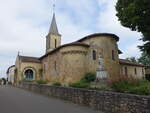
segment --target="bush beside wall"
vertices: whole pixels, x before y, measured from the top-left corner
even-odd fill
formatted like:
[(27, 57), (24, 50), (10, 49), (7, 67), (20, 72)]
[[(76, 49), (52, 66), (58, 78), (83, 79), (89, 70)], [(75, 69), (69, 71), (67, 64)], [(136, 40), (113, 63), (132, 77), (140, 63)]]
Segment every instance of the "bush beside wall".
[(150, 81), (150, 74), (146, 74), (145, 77), (146, 79)]

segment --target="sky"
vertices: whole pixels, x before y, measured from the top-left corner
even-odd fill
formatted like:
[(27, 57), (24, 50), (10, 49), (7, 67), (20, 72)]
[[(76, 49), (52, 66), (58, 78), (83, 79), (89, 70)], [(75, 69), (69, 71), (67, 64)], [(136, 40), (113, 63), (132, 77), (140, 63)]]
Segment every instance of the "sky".
[[(40, 57), (45, 53), (46, 42), (45, 38), (48, 33), (53, 13), (53, 6), (54, 0), (0, 0), (0, 77), (6, 76), (6, 72), (8, 67), (15, 64), (16, 57), (19, 50), (20, 55)], [(87, 35), (95, 33), (111, 33), (115, 34), (120, 37), (120, 42), (119, 40), (118, 45), (119, 49), (124, 53), (119, 58), (125, 58), (133, 56), (137, 58), (140, 57), (140, 52), (137, 46), (143, 44), (139, 39), (141, 38), (141, 34), (137, 32), (131, 30), (122, 26), (121, 25), (116, 16), (115, 3), (116, 5), (117, 0), (55, 0), (56, 7), (55, 9), (56, 19), (59, 31), (62, 36), (62, 44), (69, 43), (79, 39)]]

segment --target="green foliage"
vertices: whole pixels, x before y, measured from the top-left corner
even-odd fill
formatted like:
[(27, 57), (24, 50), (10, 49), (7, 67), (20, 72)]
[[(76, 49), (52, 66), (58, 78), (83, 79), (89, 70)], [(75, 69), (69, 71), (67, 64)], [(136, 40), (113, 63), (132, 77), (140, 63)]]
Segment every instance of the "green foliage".
[(150, 55), (146, 54), (147, 53), (142, 53), (142, 55), (138, 60), (138, 62), (146, 66), (146, 68), (149, 68), (150, 66)]
[(39, 84), (47, 84), (47, 82), (48, 81), (40, 80), (35, 81)]
[(90, 87), (91, 90), (99, 90), (108, 91), (113, 90), (107, 85), (102, 85), (98, 87)]
[(150, 81), (150, 74), (145, 74), (145, 78)]
[(142, 46), (137, 46), (139, 47), (141, 51), (145, 52), (146, 54), (150, 56), (150, 41), (148, 41)]
[(53, 86), (61, 86), (61, 83), (60, 82), (57, 82), (53, 83)]
[(146, 52), (148, 52), (146, 53), (150, 55), (150, 12), (149, 14), (150, 10), (150, 0), (118, 0), (117, 4), (116, 5), (117, 14), (116, 14), (119, 19), (119, 20), (123, 26), (130, 28), (132, 30), (140, 32), (144, 35), (143, 36), (142, 40), (146, 42), (143, 46), (140, 47), (141, 50)]
[(85, 74), (85, 76), (80, 80), (83, 82), (89, 82), (87, 83), (94, 81), (95, 81), (96, 77), (96, 74), (94, 73), (89, 73)]
[(90, 88), (90, 84), (86, 82), (79, 81), (79, 82), (74, 83), (70, 84), (71, 87), (80, 88)]
[(138, 63), (137, 62), (137, 61), (135, 57), (129, 57), (127, 58), (126, 59), (132, 62)]
[(90, 88), (90, 82), (95, 81), (96, 78), (96, 74), (94, 73), (86, 73), (84, 77), (78, 82), (77, 82), (70, 84), (71, 87), (80, 88)]
[(132, 85), (129, 81), (129, 80), (125, 78), (120, 80), (119, 80), (112, 83), (111, 88), (112, 88), (116, 91), (121, 92), (123, 92), (131, 87), (129, 86), (133, 86)]
[(116, 81), (111, 84), (111, 88), (116, 91), (119, 92), (125, 93), (123, 92), (136, 94), (145, 95), (150, 95), (150, 82), (146, 80), (132, 80), (125, 78), (127, 79), (121, 79), (123, 80)]
[(148, 68), (146, 69), (150, 68), (150, 56), (147, 54), (143, 52), (141, 57), (137, 59), (135, 57), (131, 57), (125, 58), (128, 60), (133, 62), (142, 64), (146, 66), (145, 68)]
[(146, 84), (148, 85), (142, 85), (137, 87), (133, 87), (129, 88), (129, 91), (128, 92), (130, 93), (142, 95), (149, 95), (150, 93), (150, 85), (149, 87), (150, 84)]

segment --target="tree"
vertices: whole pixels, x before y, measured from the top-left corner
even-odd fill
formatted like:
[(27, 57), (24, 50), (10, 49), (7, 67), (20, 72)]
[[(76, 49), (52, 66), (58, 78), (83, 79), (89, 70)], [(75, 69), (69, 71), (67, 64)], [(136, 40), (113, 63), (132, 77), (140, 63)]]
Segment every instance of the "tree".
[(146, 66), (146, 68), (150, 68), (150, 56), (144, 53), (142, 55), (138, 60), (138, 62)]
[(123, 26), (130, 28), (131, 30), (140, 32), (144, 35), (143, 36), (141, 39), (146, 43), (142, 46), (140, 46), (140, 49), (145, 52), (149, 55), (150, 55), (150, 0), (118, 0), (117, 4), (116, 5), (117, 14), (116, 14), (119, 19), (119, 20)]
[(137, 62), (137, 61), (135, 57), (128, 57), (130, 58), (125, 58), (128, 60), (132, 62), (138, 63)]

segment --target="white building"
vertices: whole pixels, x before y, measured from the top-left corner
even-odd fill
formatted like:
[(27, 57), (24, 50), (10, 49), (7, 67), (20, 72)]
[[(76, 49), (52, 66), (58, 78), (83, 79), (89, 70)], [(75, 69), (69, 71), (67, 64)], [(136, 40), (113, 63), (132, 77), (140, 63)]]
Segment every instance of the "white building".
[(15, 74), (15, 65), (13, 65), (9, 67), (7, 71), (7, 77), (8, 83), (14, 84), (15, 80), (14, 81), (15, 77), (14, 78)]

